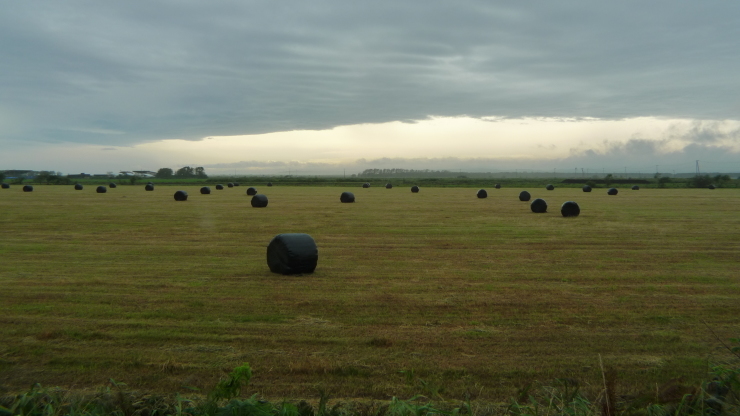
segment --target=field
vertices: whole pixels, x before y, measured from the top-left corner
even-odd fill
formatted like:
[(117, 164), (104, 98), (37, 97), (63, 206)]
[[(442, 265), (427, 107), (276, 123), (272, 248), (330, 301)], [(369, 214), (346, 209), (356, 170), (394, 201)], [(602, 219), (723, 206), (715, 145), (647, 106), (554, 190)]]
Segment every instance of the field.
[[(720, 345), (740, 332), (740, 189), (621, 189), (618, 196), (608, 196), (602, 187), (589, 194), (575, 188), (529, 189), (534, 198), (544, 197), (550, 206), (547, 214), (534, 214), (516, 197), (521, 189), (488, 189), (488, 199), (476, 199), (474, 188), (423, 188), (417, 195), (404, 188), (271, 187), (257, 186), (270, 199), (267, 209), (251, 208), (245, 184), (200, 196), (197, 186), (164, 187), (146, 193), (141, 186), (122, 186), (97, 195), (93, 185), (76, 192), (69, 186), (35, 186), (35, 192), (23, 193), (18, 185), (0, 191), (0, 337), (0, 393), (23, 390), (34, 382), (77, 389), (101, 386), (111, 378), (137, 389), (168, 394), (206, 390), (229, 370), (248, 361), (255, 372), (249, 391), (271, 398), (317, 397), (321, 389), (335, 397), (386, 398), (417, 393), (442, 397), (504, 400), (529, 383), (568, 379), (596, 388), (603, 380), (599, 360), (616, 371), (620, 392), (649, 392), (670, 378), (681, 377), (688, 383), (706, 378), (709, 366), (728, 357)], [(275, 234), (299, 231), (313, 236), (319, 248), (319, 266), (313, 275), (285, 276), (270, 273), (265, 260), (266, 245)], [(559, 205), (570, 199), (579, 202), (582, 212), (578, 218), (562, 218)], [(350, 189), (358, 200), (353, 204), (339, 204), (339, 193)], [(191, 195), (186, 203), (173, 201), (174, 190), (183, 188)]]

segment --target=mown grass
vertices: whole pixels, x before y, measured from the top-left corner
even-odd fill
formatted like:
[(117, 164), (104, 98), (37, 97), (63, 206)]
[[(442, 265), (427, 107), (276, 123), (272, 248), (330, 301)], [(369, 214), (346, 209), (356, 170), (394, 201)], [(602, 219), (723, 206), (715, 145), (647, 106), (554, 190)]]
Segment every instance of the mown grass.
[[(271, 201), (266, 209), (251, 209), (244, 184), (201, 196), (197, 187), (157, 187), (153, 193), (127, 185), (96, 195), (93, 188), (75, 192), (71, 187), (37, 185), (33, 193), (22, 193), (19, 186), (0, 191), (0, 290), (4, 297), (0, 305), (0, 384), (3, 391), (16, 391), (35, 383), (75, 388), (98, 386), (110, 378), (126, 382), (131, 388), (167, 393), (208, 388), (225, 372), (248, 360), (256, 371), (251, 388), (267, 397), (316, 397), (320, 388), (336, 396), (385, 399), (419, 393), (420, 384), (442, 396), (490, 400), (507, 398), (529, 383), (563, 379), (577, 379), (586, 390), (600, 387), (599, 353), (607, 367), (616, 369), (620, 392), (643, 392), (678, 376), (690, 383), (705, 379), (710, 364), (726, 357), (717, 340), (738, 336), (740, 282), (737, 265), (740, 191), (734, 189), (622, 190), (618, 196), (607, 196), (603, 189), (586, 194), (577, 189), (528, 189), (551, 204), (548, 214), (534, 214), (516, 197), (521, 189), (489, 190), (489, 199), (479, 200), (471, 189), (425, 188), (415, 195), (406, 188), (353, 188), (357, 203), (339, 204), (340, 188), (257, 186)], [(312, 276), (271, 275), (265, 261), (265, 247), (274, 235), (285, 232), (311, 233), (320, 248), (319, 266)], [(568, 200), (578, 201), (583, 213), (577, 218), (561, 218), (558, 206)], [(173, 191), (183, 188), (191, 195), (187, 202), (174, 202)]]

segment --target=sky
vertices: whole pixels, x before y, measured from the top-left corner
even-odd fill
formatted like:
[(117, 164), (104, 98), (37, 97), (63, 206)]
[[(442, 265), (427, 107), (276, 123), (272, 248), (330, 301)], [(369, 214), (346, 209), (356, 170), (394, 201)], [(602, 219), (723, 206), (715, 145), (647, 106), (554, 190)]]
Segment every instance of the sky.
[(513, 2), (420, 0), (357, 2), (329, 0), (295, 1), (119, 1), (4, 1), (0, 21), (0, 168), (99, 173), (202, 165), (208, 174), (338, 174), (372, 168), (440, 169), (491, 172), (519, 170), (555, 171), (560, 170), (693, 172), (697, 159), (706, 172), (740, 172), (740, 41), (740, 3), (729, 1)]

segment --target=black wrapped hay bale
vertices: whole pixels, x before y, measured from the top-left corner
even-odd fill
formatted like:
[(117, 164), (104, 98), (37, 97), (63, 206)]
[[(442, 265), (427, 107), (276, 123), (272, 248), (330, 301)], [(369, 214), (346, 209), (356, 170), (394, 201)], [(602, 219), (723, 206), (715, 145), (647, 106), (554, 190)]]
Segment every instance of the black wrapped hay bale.
[(502, 186), (498, 183), (494, 185), (495, 189), (500, 189), (501, 187)]
[(257, 192), (256, 188), (252, 187), (249, 187), (246, 192), (247, 195), (252, 196), (257, 194)]
[(592, 190), (591, 186), (587, 185), (586, 185), (582, 187), (583, 192), (592, 192)]
[(607, 195), (617, 195), (618, 193), (618, 192), (617, 188), (610, 188), (607, 193), (609, 194)]
[(24, 185), (22, 189), (24, 193), (25, 192), (33, 192), (33, 188), (34, 189), (32, 185)]
[(555, 189), (554, 185), (550, 184), (549, 183), (546, 187), (546, 190), (550, 190), (550, 191)]
[(391, 183), (387, 183), (385, 186), (386, 189), (392, 189), (392, 185)]
[(267, 185), (268, 187), (272, 187), (273, 186), (272, 182), (268, 182)]
[(105, 186), (101, 185), (96, 188), (96, 193), (105, 193), (107, 192), (107, 188)]
[(545, 200), (540, 198), (536, 198), (538, 199), (533, 200), (530, 206), (533, 213), (545, 213), (547, 210), (547, 204)]
[(207, 195), (211, 193), (211, 191), (210, 187), (206, 186), (205, 186), (201, 188), (200, 189), (200, 193), (204, 195)]
[(340, 196), (340, 201), (343, 203), (354, 203), (355, 201), (355, 197), (353, 193), (349, 192), (343, 192)]
[(10, 187), (10, 185), (6, 183), (3, 183), (0, 185), (2, 189), (9, 189)]
[(112, 182), (110, 183), (109, 183), (108, 187), (112, 189), (117, 188), (117, 184)]
[(236, 182), (235, 182), (232, 184), (236, 187), (240, 186), (240, 183)]
[(82, 184), (77, 183), (77, 184), (74, 185), (74, 189), (77, 190), (83, 190), (84, 188)]
[(419, 187), (416, 185), (415, 185), (411, 187), (411, 192), (414, 193), (418, 193), (419, 191)]
[(364, 183), (362, 186), (362, 188), (370, 188), (370, 183)]
[(716, 188), (715, 185), (711, 184), (708, 186), (708, 189), (713, 190)]
[(531, 197), (530, 193), (526, 191), (522, 191), (519, 195), (519, 200), (522, 201), (528, 201), (532, 198)]
[(261, 194), (257, 194), (252, 197), (251, 202), (252, 207), (259, 208), (267, 207), (268, 203), (268, 199), (265, 195)]
[(227, 184), (227, 185), (229, 188), (233, 188), (234, 187), (234, 183), (230, 183), (232, 182), (228, 183)]
[(563, 203), (561, 207), (561, 213), (563, 217), (572, 217), (580, 215), (580, 209), (579, 205), (575, 202), (571, 201), (566, 201), (568, 202)]
[(476, 194), (479, 199), (487, 198), (487, 191), (484, 189), (479, 189)]
[(154, 189), (154, 185), (152, 184), (147, 184), (145, 187), (145, 191), (153, 191)]
[(223, 190), (224, 188), (225, 187), (221, 184), (217, 184), (215, 187), (216, 190)]
[(311, 273), (315, 270), (318, 260), (318, 249), (315, 242), (311, 236), (307, 234), (297, 233), (287, 233), (275, 236), (270, 242), (267, 248), (267, 262), (271, 272), (289, 275), (290, 274)]
[(641, 188), (637, 185), (635, 185), (630, 189), (634, 190), (638, 190)]
[(188, 197), (188, 195), (186, 191), (178, 190), (174, 195), (174, 199), (177, 201), (187, 201)]

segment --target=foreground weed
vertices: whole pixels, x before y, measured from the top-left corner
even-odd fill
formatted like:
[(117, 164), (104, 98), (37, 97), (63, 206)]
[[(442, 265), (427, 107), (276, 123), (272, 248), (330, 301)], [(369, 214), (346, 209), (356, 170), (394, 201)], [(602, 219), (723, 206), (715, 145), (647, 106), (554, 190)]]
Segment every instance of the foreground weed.
[[(577, 381), (570, 379), (557, 379), (553, 385), (543, 385), (535, 388), (530, 384), (524, 386), (506, 408), (500, 408), (496, 411), (473, 411), (469, 397), (457, 407), (446, 401), (434, 402), (429, 397), (418, 395), (406, 400), (393, 397), (388, 404), (379, 408), (338, 403), (330, 408), (328, 393), (319, 389), (320, 399), (316, 409), (304, 401), (296, 404), (285, 402), (275, 404), (259, 399), (256, 394), (246, 399), (237, 398), (250, 381), (252, 372), (248, 363), (235, 368), (224, 380), (219, 381), (202, 403), (176, 395), (175, 404), (161, 398), (127, 391), (126, 384), (111, 379), (107, 386), (91, 397), (75, 396), (60, 389), (46, 389), (36, 384), (28, 391), (13, 397), (0, 398), (0, 416), (100, 416), (105, 415), (128, 416), (157, 416), (161, 415), (192, 416), (449, 416), (502, 414), (508, 416), (709, 416), (740, 415), (740, 404), (738, 400), (740, 365), (715, 366), (713, 379), (696, 387), (684, 386), (677, 380), (671, 380), (651, 395), (629, 401), (619, 400), (614, 389), (617, 372), (607, 371), (604, 376), (605, 388), (593, 401), (583, 394)], [(733, 353), (740, 353), (740, 348), (734, 346)], [(733, 343), (740, 344), (739, 340), (733, 339)]]

